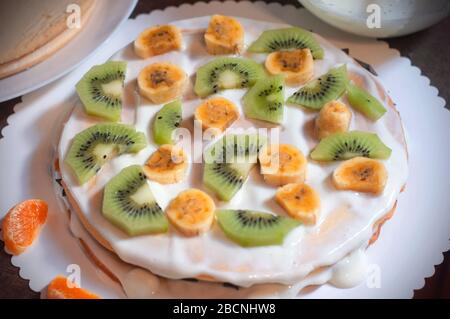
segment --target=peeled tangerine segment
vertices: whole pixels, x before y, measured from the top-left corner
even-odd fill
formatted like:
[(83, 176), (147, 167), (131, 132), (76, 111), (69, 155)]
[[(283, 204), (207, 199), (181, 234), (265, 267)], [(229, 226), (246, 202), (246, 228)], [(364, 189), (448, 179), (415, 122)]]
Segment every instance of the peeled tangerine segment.
[(78, 287), (67, 278), (62, 276), (56, 276), (50, 283), (47, 288), (47, 298), (50, 299), (100, 299), (99, 296), (85, 289)]
[(205, 193), (196, 189), (188, 189), (178, 194), (178, 196), (171, 201), (166, 210), (166, 213), (172, 225), (183, 234), (187, 236), (195, 236), (204, 233), (209, 230), (213, 222), (214, 218), (215, 205), (213, 200)]
[(176, 26), (170, 25), (157, 25), (149, 28), (140, 33), (138, 37), (134, 43), (134, 49), (136, 54), (142, 58), (146, 58), (152, 56), (159, 55), (175, 50), (179, 50), (182, 45), (182, 36), (180, 30)]
[(362, 157), (356, 157), (340, 164), (333, 173), (332, 180), (335, 187), (340, 190), (350, 190), (358, 192), (364, 192), (368, 193), (379, 194), (383, 192), (387, 181), (388, 175), (386, 168), (382, 163), (376, 160)]
[(259, 155), (260, 168), (266, 183), (274, 186), (278, 186), (296, 182), (302, 182), (305, 180), (306, 174), (307, 161), (302, 152), (292, 145), (286, 144), (271, 144), (271, 145), (262, 149)]
[(245, 247), (279, 245), (283, 243), (284, 239), (289, 232), (301, 224), (297, 221), (287, 217), (279, 216), (268, 213), (246, 210), (228, 210), (225, 209), (216, 211), (218, 223), (227, 237), (241, 246)]
[(149, 65), (142, 70), (141, 71), (138, 76), (138, 85), (140, 94), (152, 102), (156, 104), (164, 103), (177, 98), (182, 94), (187, 83), (187, 75), (183, 70), (174, 64), (160, 62)]
[(344, 103), (334, 100), (332, 100), (324, 105), (316, 118), (315, 123), (315, 128), (316, 134), (319, 139), (322, 139), (326, 137), (335, 133), (348, 131), (351, 122), (352, 114), (349, 108)]
[(220, 15), (213, 15), (210, 21), (204, 37), (208, 53), (215, 55), (224, 54), (237, 54), (242, 50), (244, 37), (244, 30), (241, 24), (235, 19), (231, 17)]
[(197, 95), (202, 98), (225, 89), (244, 88), (252, 86), (257, 80), (265, 76), (264, 68), (256, 62), (250, 59), (231, 57), (219, 57), (198, 68), (195, 83), (194, 90)]
[(181, 147), (166, 144), (159, 147), (150, 157), (143, 168), (146, 175), (150, 180), (155, 181), (161, 184), (171, 184), (179, 182), (185, 177), (188, 166), (188, 159), (186, 154)]
[(299, 105), (312, 110), (319, 110), (329, 101), (338, 99), (344, 92), (348, 81), (347, 75), (346, 64), (339, 67), (330, 69), (327, 73), (309, 82), (288, 98), (287, 102), (292, 104)]
[(366, 91), (359, 87), (348, 82), (347, 89), (347, 98), (351, 106), (366, 116), (371, 120), (376, 121), (384, 115), (387, 111), (385, 107), (373, 96)]
[(76, 85), (76, 91), (83, 104), (87, 114), (97, 116), (112, 121), (119, 121), (121, 117), (123, 89), (126, 71), (126, 62), (118, 61), (110, 61), (100, 65), (96, 65), (89, 70)]
[(115, 156), (125, 153), (136, 153), (145, 147), (147, 143), (144, 134), (136, 131), (134, 127), (128, 125), (115, 123), (101, 123), (90, 127), (79, 133), (75, 136), (65, 159), (65, 163), (71, 167), (75, 174), (80, 184), (83, 184), (90, 180), (101, 168), (106, 162)]
[(182, 106), (181, 101), (177, 100), (163, 106), (159, 112), (155, 115), (155, 119), (152, 127), (154, 140), (158, 145), (167, 144), (174, 144), (174, 134), (176, 129), (180, 126), (182, 119)]
[(275, 75), (283, 74), (284, 78), (284, 82), (288, 85), (293, 86), (305, 84), (307, 82), (314, 76), (314, 66), (313, 57), (309, 48), (299, 49), (289, 51), (279, 51), (270, 53), (267, 57), (265, 63), (266, 68), (270, 74)]
[(107, 183), (104, 191), (102, 211), (104, 217), (116, 226), (131, 236), (166, 232), (168, 229), (168, 222), (166, 217), (154, 197), (141, 166), (137, 165), (132, 165), (124, 169)]
[(391, 153), (391, 149), (386, 146), (375, 133), (364, 132), (360, 131), (353, 131), (349, 132), (335, 133), (321, 140), (311, 154), (311, 159), (319, 161), (328, 161), (345, 160), (357, 157), (364, 157), (382, 159), (388, 159)]
[(195, 112), (195, 119), (200, 122), (204, 130), (210, 129), (217, 130), (221, 132), (225, 131), (230, 125), (237, 120), (239, 116), (239, 112), (235, 104), (229, 100), (221, 97), (215, 97), (208, 99), (198, 106)]
[(293, 218), (300, 221), (306, 225), (314, 225), (318, 221), (320, 206), (320, 198), (318, 194), (314, 189), (307, 185), (302, 183), (291, 183), (281, 187), (277, 190), (275, 198), (278, 204)]

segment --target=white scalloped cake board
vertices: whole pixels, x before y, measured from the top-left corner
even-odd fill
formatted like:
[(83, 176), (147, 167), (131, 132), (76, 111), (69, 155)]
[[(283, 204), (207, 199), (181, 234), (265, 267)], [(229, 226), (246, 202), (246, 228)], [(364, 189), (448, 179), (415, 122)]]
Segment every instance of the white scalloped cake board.
[(447, 138), (450, 134), (450, 112), (444, 108), (445, 102), (427, 78), (420, 75), (420, 70), (412, 66), (409, 60), (399, 56), (398, 51), (388, 48), (387, 43), (346, 34), (336, 30), (320, 21), (304, 10), (276, 4), (241, 2), (212, 3), (179, 6), (138, 16), (135, 20), (128, 20), (103, 48), (74, 71), (58, 81), (23, 97), (23, 102), (15, 106), (15, 113), (8, 118), (8, 125), (3, 131), (4, 138), (0, 142), (0, 195), (0, 214), (4, 215), (12, 205), (27, 198), (42, 198), (49, 202), (49, 217), (36, 243), (22, 255), (12, 258), (12, 263), (20, 269), (20, 277), (30, 280), (30, 288), (35, 291), (41, 291), (56, 274), (66, 274), (67, 265), (76, 264), (81, 267), (81, 285), (105, 297), (125, 297), (120, 288), (91, 263), (69, 232), (66, 212), (61, 210), (53, 190), (50, 168), (53, 154), (52, 146), (62, 118), (70, 111), (77, 99), (74, 89), (75, 82), (93, 65), (104, 62), (115, 52), (134, 39), (141, 30), (150, 25), (218, 13), (241, 16), (254, 19), (298, 25), (317, 32), (341, 48), (349, 48), (352, 56), (369, 63), (374, 67), (400, 112), (406, 128), (410, 155), (410, 176), (406, 190), (400, 197), (398, 209), (393, 219), (384, 226), (380, 238), (368, 251), (369, 261), (380, 268), (380, 288), (368, 288), (365, 284), (349, 289), (339, 289), (325, 285), (303, 296), (310, 298), (411, 298), (414, 290), (423, 287), (424, 279), (434, 274), (434, 266), (442, 262), (443, 258), (442, 252), (450, 249), (450, 215), (447, 211), (450, 207), (450, 172), (447, 161), (450, 154), (450, 143)]

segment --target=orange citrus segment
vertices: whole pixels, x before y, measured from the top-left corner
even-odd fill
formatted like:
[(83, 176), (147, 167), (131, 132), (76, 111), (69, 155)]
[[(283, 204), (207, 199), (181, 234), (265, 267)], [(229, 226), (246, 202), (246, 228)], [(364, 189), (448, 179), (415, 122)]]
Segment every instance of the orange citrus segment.
[(48, 286), (47, 291), (47, 298), (50, 299), (101, 299), (98, 295), (94, 294), (87, 290), (69, 285), (66, 277), (61, 276), (57, 276), (52, 280)]

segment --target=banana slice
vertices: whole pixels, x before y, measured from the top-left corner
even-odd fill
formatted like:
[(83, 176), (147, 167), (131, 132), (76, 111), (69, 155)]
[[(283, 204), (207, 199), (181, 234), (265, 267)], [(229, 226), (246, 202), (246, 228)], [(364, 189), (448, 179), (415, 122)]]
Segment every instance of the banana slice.
[(221, 132), (225, 131), (232, 123), (238, 119), (239, 113), (237, 108), (234, 103), (224, 98), (220, 97), (215, 97), (207, 100), (198, 106), (195, 112), (195, 118), (197, 121), (201, 121), (202, 127), (204, 130), (208, 129), (212, 129), (217, 130)]
[(186, 173), (188, 165), (188, 158), (182, 148), (173, 145), (165, 144), (157, 149), (150, 157), (143, 168), (145, 174), (148, 178), (161, 184), (171, 184), (179, 182), (183, 179)]
[(349, 108), (344, 104), (336, 100), (332, 100), (324, 105), (320, 111), (315, 121), (315, 127), (316, 135), (320, 140), (332, 134), (340, 132), (344, 132), (348, 131), (351, 122), (352, 114)]
[(266, 183), (275, 186), (279, 186), (296, 182), (301, 183), (305, 180), (307, 160), (300, 150), (291, 145), (285, 144), (273, 144), (261, 150), (259, 157), (260, 165), (260, 170), (264, 177)]
[(267, 57), (265, 63), (266, 68), (271, 75), (276, 75), (280, 74), (284, 75), (284, 80), (287, 85), (294, 86), (305, 84), (314, 76), (314, 68), (313, 57), (309, 48), (304, 49), (300, 49), (289, 51), (278, 51), (270, 53)]
[(209, 23), (209, 25), (204, 36), (208, 53), (213, 55), (230, 54), (236, 54), (243, 50), (244, 31), (242, 25), (235, 19), (227, 16), (217, 15), (213, 15)]
[(356, 157), (340, 164), (335, 170), (332, 176), (332, 181), (335, 187), (340, 190), (350, 190), (369, 193), (378, 194), (382, 193), (385, 187), (387, 181), (388, 175), (386, 168), (382, 163), (376, 160), (363, 157)]
[(172, 200), (166, 210), (167, 217), (172, 224), (176, 228), (183, 234), (187, 236), (196, 236), (209, 230), (213, 222), (214, 218), (215, 205), (213, 200), (205, 193), (196, 189), (188, 189), (178, 194), (176, 198)]
[(140, 73), (137, 80), (140, 94), (154, 103), (159, 104), (167, 102), (176, 98), (182, 94), (187, 83), (187, 76), (185, 72), (177, 66), (170, 63), (154, 63), (144, 68)]
[(307, 225), (315, 225), (318, 219), (320, 208), (320, 199), (318, 194), (314, 189), (307, 185), (302, 183), (291, 183), (279, 188), (276, 193), (275, 198), (278, 204), (285, 209), (288, 214), (293, 218), (298, 220)]
[(138, 56), (142, 58), (146, 58), (151, 56), (160, 55), (168, 52), (173, 50), (177, 50), (181, 49), (182, 45), (182, 36), (180, 30), (176, 26), (168, 25), (162, 25), (158, 26), (154, 26), (143, 31), (134, 42), (134, 48), (135, 52)]

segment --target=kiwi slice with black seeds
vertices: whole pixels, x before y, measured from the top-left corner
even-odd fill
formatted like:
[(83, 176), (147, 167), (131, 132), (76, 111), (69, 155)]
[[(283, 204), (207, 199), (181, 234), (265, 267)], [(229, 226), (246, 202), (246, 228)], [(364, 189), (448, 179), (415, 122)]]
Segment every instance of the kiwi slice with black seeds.
[(266, 75), (263, 68), (263, 66), (254, 61), (249, 59), (232, 57), (221, 57), (215, 59), (200, 67), (197, 71), (194, 89), (195, 93), (200, 97), (204, 97), (216, 93), (221, 90), (226, 89), (243, 88), (250, 87), (259, 79)]
[(216, 213), (218, 223), (226, 236), (238, 244), (245, 247), (275, 245), (281, 245), (286, 235), (292, 230), (300, 225), (300, 222), (288, 217), (279, 216), (268, 213), (246, 210), (218, 210)]
[(174, 139), (173, 134), (176, 129), (180, 126), (182, 119), (182, 106), (181, 101), (177, 100), (163, 106), (160, 111), (156, 114), (155, 119), (153, 125), (153, 136), (154, 140), (158, 145), (167, 144), (174, 144)]
[(287, 102), (291, 104), (299, 105), (312, 110), (320, 110), (323, 106), (323, 105), (332, 100), (338, 99), (344, 92), (348, 82), (346, 64), (339, 67), (331, 69), (325, 74), (309, 82), (304, 86), (288, 98)]
[(391, 149), (385, 145), (377, 135), (373, 133), (358, 131), (352, 131), (350, 132), (341, 132), (333, 134), (321, 140), (311, 153), (311, 159), (319, 161), (330, 161), (347, 160), (356, 157), (366, 157), (376, 159), (388, 159), (391, 153)]
[(103, 216), (119, 228), (131, 236), (166, 232), (168, 229), (168, 221), (161, 208), (156, 201), (148, 183), (145, 175), (141, 166), (137, 165), (132, 165), (124, 169), (117, 175), (110, 180), (105, 186), (102, 209)]
[(324, 55), (324, 51), (316, 40), (311, 32), (298, 27), (288, 27), (290, 28), (285, 28), (269, 30), (263, 32), (256, 41), (253, 42), (248, 49), (249, 52), (258, 53), (268, 53), (276, 51), (295, 49), (300, 49), (309, 48), (314, 59), (323, 59)]
[(360, 112), (370, 119), (376, 121), (380, 118), (385, 114), (387, 110), (377, 99), (366, 91), (359, 87), (348, 82), (347, 87), (347, 98), (352, 107)]
[(90, 127), (77, 134), (74, 138), (67, 154), (65, 161), (73, 170), (80, 184), (83, 184), (91, 178), (101, 169), (102, 165), (115, 156), (125, 153), (136, 153), (146, 146), (146, 139), (144, 134), (136, 131), (133, 127), (124, 124), (114, 123), (101, 123)]
[(118, 61), (110, 61), (103, 64), (92, 67), (82, 78), (76, 85), (76, 90), (84, 106), (86, 113), (90, 115), (98, 116), (111, 121), (119, 121), (121, 117), (123, 89), (126, 71), (126, 62)]

